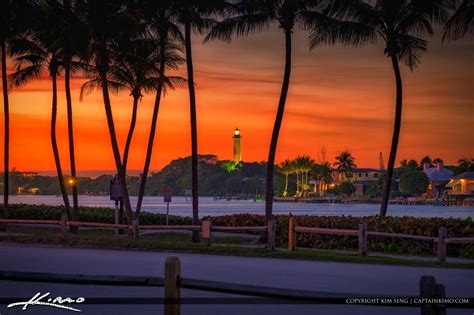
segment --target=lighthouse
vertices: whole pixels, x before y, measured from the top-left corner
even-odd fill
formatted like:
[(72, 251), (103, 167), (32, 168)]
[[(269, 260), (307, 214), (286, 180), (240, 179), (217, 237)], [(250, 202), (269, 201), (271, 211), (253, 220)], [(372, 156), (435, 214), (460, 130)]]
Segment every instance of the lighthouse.
[(239, 128), (235, 128), (234, 130), (233, 139), (234, 139), (233, 143), (233, 149), (234, 163), (236, 164), (240, 163), (241, 159), (241, 136)]

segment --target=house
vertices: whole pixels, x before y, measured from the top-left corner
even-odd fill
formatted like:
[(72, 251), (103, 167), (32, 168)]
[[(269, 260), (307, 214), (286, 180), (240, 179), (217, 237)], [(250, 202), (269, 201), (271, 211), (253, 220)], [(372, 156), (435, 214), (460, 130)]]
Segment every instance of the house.
[(336, 183), (340, 183), (346, 181), (353, 183), (359, 181), (377, 181), (380, 176), (383, 172), (382, 170), (370, 168), (355, 168), (345, 174), (346, 173), (340, 173), (336, 171), (333, 172), (333, 181)]
[(377, 181), (383, 173), (384, 171), (379, 169), (369, 168), (355, 168), (345, 174), (337, 172), (333, 172), (333, 181), (336, 183), (341, 183), (347, 181), (351, 182), (354, 187), (354, 194), (359, 196), (364, 195), (371, 183)]
[(444, 167), (443, 162), (439, 162), (435, 167), (431, 167), (430, 163), (423, 163), (423, 171), (427, 176), (429, 180), (429, 184), (427, 193), (434, 197), (438, 197), (442, 196), (446, 186), (452, 177), (454, 172)]
[(445, 187), (447, 188), (451, 188), (450, 194), (462, 194), (469, 195), (474, 194), (474, 172), (465, 172), (463, 173), (462, 173), (452, 177)]

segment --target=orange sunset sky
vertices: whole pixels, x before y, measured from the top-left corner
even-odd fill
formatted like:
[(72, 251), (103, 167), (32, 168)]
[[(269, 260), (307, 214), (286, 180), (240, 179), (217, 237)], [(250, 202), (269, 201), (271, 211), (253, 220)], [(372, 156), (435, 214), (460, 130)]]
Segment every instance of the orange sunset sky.
[[(324, 47), (309, 52), (304, 31), (296, 31), (294, 37), (293, 72), (277, 154), (277, 161), (306, 153), (316, 159), (323, 144), (327, 149), (327, 159), (332, 162), (340, 151), (347, 149), (352, 152), (359, 167), (378, 167), (378, 156), (381, 151), (387, 162), (393, 122), (395, 88), (391, 64), (383, 54), (383, 45), (373, 45), (362, 48)], [(197, 91), (199, 154), (215, 154), (221, 159), (232, 159), (232, 128), (239, 127), (242, 133), (242, 156), (245, 161), (261, 161), (267, 158), (268, 148), (279, 96), (283, 71), (284, 51), (283, 35), (275, 26), (268, 31), (245, 39), (236, 39), (230, 44), (219, 42), (203, 44), (198, 36), (193, 39), (194, 62)], [(472, 37), (453, 43), (441, 45), (439, 35), (430, 38), (429, 50), (418, 69), (412, 73), (403, 67), (404, 91), (404, 114), (397, 160), (414, 158), (418, 160), (425, 155), (443, 158), (446, 163), (455, 164), (460, 157), (474, 156), (473, 64), (474, 44)], [(51, 102), (51, 82), (46, 76), (10, 93), (11, 111), (11, 166), (21, 170), (49, 171), (54, 169), (49, 133)], [(73, 84), (73, 99), (77, 166), (79, 170), (113, 170), (114, 164), (101, 95), (97, 92), (79, 103), (79, 89), (84, 80), (74, 79)], [(190, 155), (190, 131), (188, 93), (186, 87), (167, 93), (160, 109), (151, 169), (158, 170), (176, 158)], [(140, 170), (143, 166), (154, 95), (146, 95), (140, 105), (137, 127), (132, 146), (129, 170)], [(118, 137), (122, 147), (128, 130), (132, 101), (128, 93), (124, 92), (112, 99)], [(66, 132), (66, 109), (62, 79), (59, 83), (59, 111), (58, 132), (64, 169), (69, 169)], [(3, 150), (3, 135), (0, 141)], [(3, 152), (0, 159), (3, 164)]]

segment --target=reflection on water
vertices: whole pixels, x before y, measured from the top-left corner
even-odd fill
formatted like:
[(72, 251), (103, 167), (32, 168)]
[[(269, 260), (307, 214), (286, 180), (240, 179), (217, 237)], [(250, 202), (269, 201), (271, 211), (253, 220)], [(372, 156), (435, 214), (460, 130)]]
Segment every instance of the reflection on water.
[[(375, 204), (336, 204), (282, 203), (278, 202), (274, 204), (274, 214), (287, 214), (290, 212), (296, 215), (317, 215), (321, 216), (344, 215), (359, 216), (376, 215), (379, 211), (379, 205)], [(207, 216), (214, 216), (241, 213), (264, 214), (264, 202), (242, 201), (225, 201), (227, 200), (214, 201), (212, 197), (199, 197), (200, 213), (200, 217)], [(461, 218), (474, 217), (474, 207), (449, 207), (410, 205), (390, 205), (388, 209), (388, 215), (397, 216), (432, 217), (452, 217)], [(22, 196), (10, 196), (11, 203), (58, 205), (62, 205), (62, 198), (55, 196), (22, 195)], [(170, 214), (182, 216), (192, 216), (192, 206), (189, 198), (187, 202), (185, 197), (173, 197), (170, 207)], [(166, 205), (163, 201), (163, 197), (148, 196), (143, 199), (142, 211), (157, 213), (166, 213)], [(84, 196), (79, 196), (79, 201), (81, 206), (102, 207), (114, 207), (114, 202), (110, 200), (108, 196)], [(137, 197), (131, 197), (132, 207), (137, 201)]]

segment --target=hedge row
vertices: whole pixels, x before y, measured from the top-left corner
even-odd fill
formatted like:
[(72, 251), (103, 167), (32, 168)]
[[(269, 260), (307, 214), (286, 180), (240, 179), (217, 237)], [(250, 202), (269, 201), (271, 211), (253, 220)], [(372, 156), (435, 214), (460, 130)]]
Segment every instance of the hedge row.
[[(474, 237), (474, 224), (472, 218), (463, 219), (445, 218), (387, 217), (372, 216), (364, 217), (341, 216), (295, 216), (297, 226), (349, 229), (358, 229), (358, 224), (363, 221), (367, 222), (369, 231), (377, 231), (429, 236), (437, 236), (439, 227), (444, 226), (448, 228), (448, 237)], [(386, 237), (371, 237), (368, 240), (369, 251), (416, 255), (433, 255), (436, 251), (435, 243)], [(356, 250), (358, 245), (357, 236), (319, 235), (304, 233), (297, 233), (297, 246), (322, 249)], [(60, 220), (62, 207), (58, 206), (34, 205), (10, 205), (9, 210), (9, 218), (16, 219), (41, 219)], [(260, 226), (265, 224), (265, 217), (261, 215), (243, 214), (236, 214), (232, 215), (212, 217), (212, 224), (220, 226)], [(93, 222), (114, 223), (114, 210), (109, 208), (101, 208), (81, 207), (78, 220)], [(275, 216), (277, 227), (277, 246), (286, 247), (288, 239), (288, 216)], [(449, 244), (448, 249), (448, 256), (474, 258), (474, 244)], [(165, 215), (142, 212), (140, 216), (140, 223), (145, 225), (152, 224), (165, 224)], [(191, 224), (191, 217), (170, 216), (170, 225), (186, 225)]]

